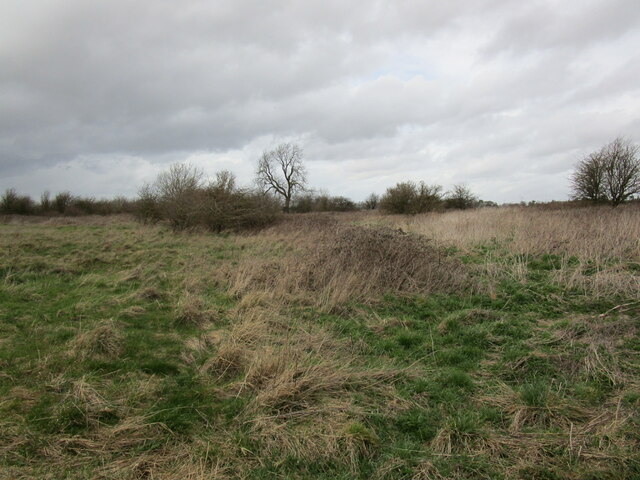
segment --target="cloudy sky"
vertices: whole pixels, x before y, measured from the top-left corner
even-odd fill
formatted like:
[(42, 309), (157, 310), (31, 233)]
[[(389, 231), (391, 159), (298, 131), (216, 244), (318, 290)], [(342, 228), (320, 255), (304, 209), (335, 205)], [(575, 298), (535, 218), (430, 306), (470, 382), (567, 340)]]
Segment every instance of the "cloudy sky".
[(210, 174), (223, 169), (234, 171), (241, 183), (250, 184), (259, 153), (286, 140), (303, 145), (311, 186), (358, 200), (408, 178), (445, 186), (464, 182), (483, 199), (506, 202), (568, 198), (568, 176), (576, 160), (620, 134), (640, 143), (640, 2), (636, 0), (433, 0), (341, 1), (209, 0), (1, 0), (0, 5), (0, 189), (13, 188), (37, 197), (44, 189), (104, 197), (135, 194), (138, 187), (174, 162), (188, 161)]

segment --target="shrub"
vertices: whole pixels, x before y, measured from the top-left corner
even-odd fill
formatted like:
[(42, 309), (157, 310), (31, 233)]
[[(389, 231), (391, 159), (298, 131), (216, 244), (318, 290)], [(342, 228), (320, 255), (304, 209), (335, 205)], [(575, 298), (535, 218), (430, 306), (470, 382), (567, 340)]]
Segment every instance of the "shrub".
[(450, 209), (466, 209), (473, 208), (479, 205), (478, 199), (467, 186), (460, 184), (454, 186), (452, 190), (446, 195), (445, 202), (445, 208)]
[(374, 210), (379, 207), (378, 206), (380, 201), (380, 199), (379, 195), (375, 193), (371, 193), (361, 204), (361, 208), (365, 210)]
[(572, 198), (578, 200), (589, 200), (595, 203), (608, 202), (614, 207), (640, 193), (640, 157), (638, 156), (639, 146), (632, 144), (630, 140), (618, 137), (598, 151), (592, 153), (578, 162), (571, 177)]
[(41, 213), (46, 213), (52, 210), (53, 206), (50, 196), (50, 191), (46, 191), (41, 194), (40, 200), (39, 209)]
[(290, 210), (297, 213), (320, 212), (324, 212), (335, 211), (340, 212), (357, 210), (358, 206), (351, 200), (342, 196), (317, 195), (307, 193), (296, 198)]
[(158, 197), (158, 195), (151, 186), (147, 184), (140, 188), (138, 192), (138, 198), (136, 204), (134, 215), (140, 221), (146, 224), (147, 223), (155, 224), (162, 219), (162, 214)]
[(218, 173), (215, 180), (207, 184), (202, 172), (186, 164), (171, 165), (169, 170), (160, 174), (154, 183), (141, 187), (135, 214), (140, 221), (153, 223), (162, 220), (167, 221), (175, 231), (183, 230), (200, 226), (217, 233), (227, 229), (240, 229), (262, 227), (272, 223), (277, 216), (280, 206), (276, 199), (272, 196), (255, 192), (248, 189), (237, 189), (234, 175), (230, 172), (224, 171)]
[(29, 196), (17, 194), (14, 189), (7, 189), (0, 199), (0, 211), (4, 214), (11, 214), (26, 215), (34, 213), (35, 209), (35, 205), (33, 201)]
[(280, 209), (280, 204), (274, 197), (235, 187), (235, 177), (230, 172), (224, 171), (216, 174), (216, 180), (199, 193), (199, 202), (200, 216), (199, 223), (207, 227), (211, 231), (220, 232), (227, 229), (238, 229), (263, 227), (273, 222), (277, 216)]
[(72, 196), (70, 192), (66, 191), (57, 194), (54, 198), (53, 205), (56, 211), (61, 214), (64, 214), (66, 210), (70, 205), (74, 197)]
[(396, 186), (388, 188), (386, 192), (380, 200), (379, 204), (379, 208), (387, 213), (398, 214), (413, 214), (422, 213), (439, 209), (442, 204), (441, 186), (437, 185), (428, 185), (423, 182), (417, 183), (410, 181), (398, 183)]

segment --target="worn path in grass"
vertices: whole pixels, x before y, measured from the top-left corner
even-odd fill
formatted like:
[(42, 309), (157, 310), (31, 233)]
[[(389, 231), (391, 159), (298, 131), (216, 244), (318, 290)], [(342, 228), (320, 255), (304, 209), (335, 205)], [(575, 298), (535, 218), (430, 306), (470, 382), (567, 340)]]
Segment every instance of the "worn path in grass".
[[(358, 276), (371, 275), (365, 256), (344, 256), (344, 271), (323, 283), (307, 282), (290, 295), (269, 290), (289, 283), (265, 284), (252, 268), (294, 278), (322, 255), (321, 244), (345, 237), (298, 225), (295, 239), (286, 225), (254, 235), (173, 234), (166, 229), (115, 220), (107, 222), (73, 221), (68, 224), (0, 225), (0, 478), (103, 479), (308, 478), (621, 479), (640, 478), (640, 370), (639, 305), (636, 298), (626, 294), (593, 295), (558, 284), (558, 270), (567, 266), (555, 254), (520, 255), (493, 243), (428, 256), (439, 263), (452, 261), (465, 282), (439, 282), (430, 294), (403, 290), (406, 285), (427, 288), (419, 277), (393, 284), (393, 295), (372, 289), (361, 295)], [(412, 247), (386, 233), (358, 236), (357, 241), (375, 242), (378, 237)], [(424, 275), (424, 268), (411, 264), (413, 275)], [(375, 271), (377, 281), (398, 281)], [(623, 269), (627, 276), (638, 275), (634, 268)], [(454, 290), (461, 285), (473, 285), (461, 293)]]

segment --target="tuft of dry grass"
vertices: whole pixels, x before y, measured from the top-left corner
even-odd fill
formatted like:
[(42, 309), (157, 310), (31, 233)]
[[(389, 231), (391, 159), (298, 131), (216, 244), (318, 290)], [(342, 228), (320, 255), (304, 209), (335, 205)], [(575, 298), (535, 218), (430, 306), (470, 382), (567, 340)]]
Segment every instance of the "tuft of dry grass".
[(207, 308), (205, 301), (198, 295), (185, 291), (176, 302), (174, 314), (174, 320), (176, 324), (181, 325), (201, 326), (214, 321), (218, 318), (218, 312), (214, 310)]
[(124, 346), (124, 337), (120, 325), (112, 319), (108, 319), (97, 323), (97, 325), (90, 329), (77, 335), (72, 341), (71, 351), (75, 354), (81, 357), (100, 356), (111, 358), (116, 358), (122, 353)]
[(212, 375), (219, 380), (225, 378), (232, 378), (242, 373), (246, 367), (247, 359), (247, 352), (246, 347), (232, 342), (223, 342), (217, 349), (214, 355), (207, 360), (200, 369), (201, 373)]

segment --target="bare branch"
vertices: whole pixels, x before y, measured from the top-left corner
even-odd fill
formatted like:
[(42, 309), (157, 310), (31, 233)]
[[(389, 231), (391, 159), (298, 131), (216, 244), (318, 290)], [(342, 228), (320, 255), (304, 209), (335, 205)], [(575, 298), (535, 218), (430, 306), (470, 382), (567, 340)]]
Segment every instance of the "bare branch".
[(306, 184), (306, 171), (302, 162), (303, 152), (301, 148), (297, 145), (289, 143), (284, 143), (279, 145), (273, 150), (263, 152), (262, 156), (259, 161), (256, 171), (256, 176), (257, 182), (264, 192), (274, 192), (283, 197), (285, 204), (284, 210), (288, 212), (291, 199), (294, 194), (303, 190)]

